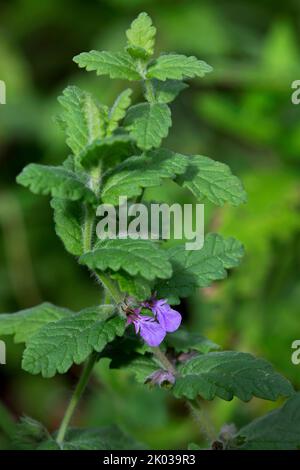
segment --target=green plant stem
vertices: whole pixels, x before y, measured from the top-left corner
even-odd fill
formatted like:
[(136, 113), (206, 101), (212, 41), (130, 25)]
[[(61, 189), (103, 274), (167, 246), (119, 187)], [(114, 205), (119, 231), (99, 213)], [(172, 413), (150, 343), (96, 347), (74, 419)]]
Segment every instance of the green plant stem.
[(156, 102), (156, 98), (154, 92), (153, 86), (150, 79), (145, 79), (144, 82), (145, 87), (147, 96), (150, 103), (154, 103)]
[(177, 375), (177, 372), (175, 368), (163, 352), (159, 347), (154, 347), (153, 346), (152, 351), (154, 355), (165, 369), (174, 375)]
[[(200, 399), (193, 400), (186, 400), (187, 406), (192, 416), (200, 427), (201, 432), (206, 438), (209, 443), (217, 439), (216, 433), (213, 425), (206, 412), (202, 406)], [(173, 375), (178, 377), (179, 373), (164, 353), (159, 347), (154, 347), (156, 348), (152, 348), (153, 353), (163, 367)]]
[(193, 400), (186, 400), (186, 403), (192, 416), (198, 425), (203, 436), (205, 436), (206, 440), (210, 443), (217, 439), (217, 434), (213, 425), (206, 411), (203, 407), (201, 402), (199, 398)]
[(101, 283), (108, 292), (109, 294), (116, 304), (118, 304), (123, 301), (124, 297), (124, 296), (119, 290), (115, 282), (108, 276), (102, 272), (100, 273), (99, 271), (94, 273), (96, 277)]
[(77, 385), (67, 408), (59, 429), (56, 441), (60, 446), (64, 440), (69, 424), (74, 412), (83, 393), (87, 385), (91, 375), (94, 365), (97, 360), (97, 354), (93, 352), (87, 361)]
[(95, 217), (92, 208), (86, 205), (85, 208), (85, 218), (83, 228), (83, 250), (84, 252), (88, 252), (91, 250), (92, 244), (93, 230)]

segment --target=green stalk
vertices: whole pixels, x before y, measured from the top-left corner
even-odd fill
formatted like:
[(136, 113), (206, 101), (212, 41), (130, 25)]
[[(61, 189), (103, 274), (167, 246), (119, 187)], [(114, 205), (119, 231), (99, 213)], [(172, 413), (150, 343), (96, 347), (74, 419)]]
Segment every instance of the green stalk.
[[(205, 437), (208, 442), (212, 442), (217, 439), (216, 432), (213, 425), (210, 420), (206, 412), (202, 406), (200, 399), (191, 400), (187, 399), (186, 402), (188, 408), (192, 416), (200, 427), (201, 432)], [(178, 372), (171, 362), (169, 360), (164, 353), (159, 347), (154, 347), (156, 348), (152, 348), (153, 355), (156, 357), (165, 370), (169, 371), (173, 375), (178, 377)]]
[(112, 298), (116, 304), (118, 304), (123, 301), (124, 297), (124, 296), (119, 290), (115, 282), (112, 280), (105, 273), (97, 271), (97, 273), (95, 273), (96, 278), (99, 280), (104, 287), (109, 293), (109, 294)]
[(163, 352), (159, 347), (153, 347), (152, 350), (153, 354), (158, 360), (164, 368), (172, 374), (177, 376), (177, 372), (175, 368)]
[(60, 446), (63, 442), (71, 419), (73, 415), (79, 401), (87, 385), (91, 375), (94, 365), (97, 360), (97, 353), (92, 353), (89, 358), (84, 368), (81, 376), (69, 403), (59, 429), (56, 441)]

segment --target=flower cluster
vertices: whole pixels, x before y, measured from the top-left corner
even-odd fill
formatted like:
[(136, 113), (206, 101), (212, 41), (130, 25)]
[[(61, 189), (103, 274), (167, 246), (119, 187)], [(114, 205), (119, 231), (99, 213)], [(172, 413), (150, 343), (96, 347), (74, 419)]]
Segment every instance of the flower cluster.
[[(164, 339), (167, 333), (175, 332), (180, 326), (182, 318), (179, 312), (171, 308), (166, 299), (154, 299), (154, 298), (149, 301), (144, 302), (138, 307), (133, 309), (127, 317), (127, 323), (134, 325), (136, 334), (140, 334), (143, 339), (149, 346), (154, 347), (158, 346)], [(143, 307), (151, 311), (154, 316), (146, 316), (141, 313)]]

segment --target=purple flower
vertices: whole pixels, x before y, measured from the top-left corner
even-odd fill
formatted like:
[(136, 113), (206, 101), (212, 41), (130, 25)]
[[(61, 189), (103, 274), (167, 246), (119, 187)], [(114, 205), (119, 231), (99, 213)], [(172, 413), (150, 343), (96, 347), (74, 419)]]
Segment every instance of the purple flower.
[(135, 309), (132, 313), (128, 315), (127, 320), (127, 324), (134, 324), (136, 334), (139, 333), (144, 340), (149, 346), (153, 347), (157, 347), (163, 340), (165, 338), (166, 332), (161, 326), (153, 317), (146, 316), (140, 315), (140, 309)]
[(175, 376), (170, 372), (162, 369), (158, 369), (160, 370), (157, 370), (151, 374), (146, 378), (145, 383), (149, 383), (151, 385), (159, 385), (159, 387), (163, 386), (163, 385), (167, 386), (174, 385), (175, 383)]
[(181, 323), (182, 319), (181, 314), (175, 310), (168, 304), (166, 299), (161, 299), (157, 300), (153, 299), (148, 305), (157, 319), (162, 328), (167, 332), (172, 332), (176, 331), (179, 327)]

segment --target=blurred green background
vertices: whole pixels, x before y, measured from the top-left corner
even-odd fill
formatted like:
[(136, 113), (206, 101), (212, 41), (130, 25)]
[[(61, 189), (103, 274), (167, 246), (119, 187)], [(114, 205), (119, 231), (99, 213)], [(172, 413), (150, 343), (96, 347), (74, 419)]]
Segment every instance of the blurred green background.
[[(206, 205), (207, 231), (217, 230), (240, 239), (245, 245), (247, 254), (241, 267), (230, 274), (228, 279), (198, 292), (179, 307), (189, 328), (203, 333), (226, 348), (252, 352), (268, 359), (299, 388), (300, 384), (300, 368), (291, 363), (291, 342), (300, 336), (299, 320), (300, 292), (299, 266), (300, 254), (300, 187), (298, 178), (300, 167), (300, 107), (291, 104), (291, 83), (300, 77), (300, 6), (298, 0), (225, 0), (221, 2), (183, 0), (0, 0), (0, 79), (5, 80), (7, 88), (7, 104), (0, 107), (0, 312), (11, 312), (34, 305), (44, 300), (76, 310), (99, 301), (99, 289), (83, 268), (65, 252), (54, 232), (48, 198), (34, 196), (15, 184), (15, 177), (27, 162), (59, 163), (68, 153), (62, 135), (52, 118), (58, 108), (56, 98), (67, 84), (75, 84), (95, 93), (105, 104), (110, 104), (125, 84), (119, 81), (112, 82), (80, 71), (72, 61), (74, 55), (93, 48), (117, 50), (124, 42), (124, 31), (138, 12), (145, 10), (151, 15), (158, 30), (157, 51), (174, 51), (198, 56), (214, 67), (214, 72), (202, 80), (193, 81), (172, 107), (174, 125), (165, 145), (184, 153), (199, 153), (227, 163), (243, 180), (249, 196), (249, 203), (242, 207), (217, 209)], [(104, 361), (98, 368), (74, 421), (79, 426), (117, 423), (126, 431), (153, 448), (185, 448), (189, 441), (201, 442), (200, 431), (183, 403), (176, 401), (160, 390), (151, 391), (135, 384), (128, 374), (109, 370)], [(20, 370), (22, 348), (7, 340), (7, 366), (0, 366), (0, 448), (7, 449), (11, 423), (23, 413), (41, 421), (52, 430), (57, 427), (80, 370), (75, 366), (68, 374), (50, 380), (30, 375)], [(217, 429), (225, 422), (234, 422), (239, 426), (276, 406), (256, 399), (245, 405), (236, 400), (226, 403), (217, 400), (208, 406)], [(169, 183), (163, 190), (151, 191), (160, 200), (185, 201), (188, 195)]]

